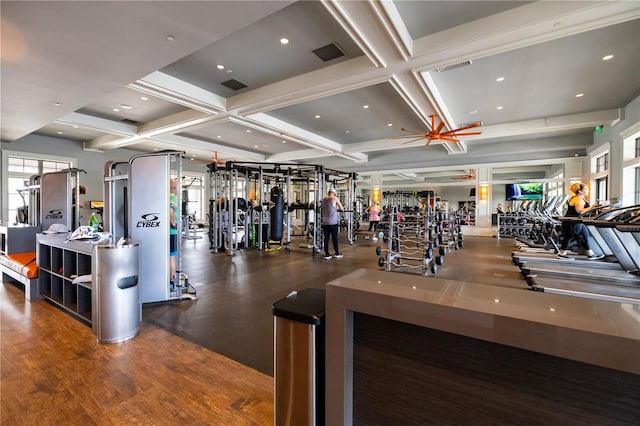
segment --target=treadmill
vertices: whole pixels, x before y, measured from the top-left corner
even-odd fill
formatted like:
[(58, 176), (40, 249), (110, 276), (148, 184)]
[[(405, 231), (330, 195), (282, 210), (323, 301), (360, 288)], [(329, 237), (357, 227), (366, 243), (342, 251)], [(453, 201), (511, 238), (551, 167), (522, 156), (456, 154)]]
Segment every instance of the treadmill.
[[(582, 220), (588, 224), (589, 232), (601, 235), (603, 240), (616, 258), (620, 263), (615, 270), (597, 269), (590, 265), (586, 266), (570, 266), (574, 261), (561, 260), (562, 267), (546, 265), (542, 262), (522, 262), (522, 272), (532, 290), (607, 300), (621, 301), (627, 303), (640, 304), (640, 275), (637, 263), (640, 259), (640, 234), (635, 231), (640, 231), (640, 224), (638, 216), (640, 212), (640, 206), (632, 206), (613, 210), (602, 215), (595, 219), (584, 219), (578, 218), (570, 220)], [(616, 229), (617, 224), (628, 233), (624, 234)], [(594, 265), (601, 262), (595, 261), (589, 261)], [(626, 224), (630, 223), (631, 227), (625, 228)], [(615, 233), (623, 235), (620, 239)]]

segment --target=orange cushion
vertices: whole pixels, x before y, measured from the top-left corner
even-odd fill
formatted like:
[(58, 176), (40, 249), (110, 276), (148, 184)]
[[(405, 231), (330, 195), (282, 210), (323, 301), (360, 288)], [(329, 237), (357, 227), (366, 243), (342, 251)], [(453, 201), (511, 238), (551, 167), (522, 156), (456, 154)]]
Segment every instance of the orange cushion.
[(24, 253), (17, 253), (1, 256), (0, 257), (0, 264), (1, 264), (19, 273), (29, 279), (37, 278), (38, 274), (38, 268), (36, 262), (36, 252), (26, 252)]

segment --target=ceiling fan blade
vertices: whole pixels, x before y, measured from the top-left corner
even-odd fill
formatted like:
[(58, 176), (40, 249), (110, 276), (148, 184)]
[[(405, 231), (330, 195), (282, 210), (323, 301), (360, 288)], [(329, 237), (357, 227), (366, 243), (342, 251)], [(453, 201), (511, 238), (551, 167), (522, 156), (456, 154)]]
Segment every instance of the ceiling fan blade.
[(435, 133), (440, 133), (442, 129), (443, 128), (445, 123), (442, 121), (441, 121), (436, 130)]
[(442, 134), (442, 135), (447, 136), (469, 136), (480, 135), (483, 133), (481, 132), (468, 132), (460, 133), (456, 131), (450, 131), (452, 132), (447, 132)]
[(442, 135), (439, 139), (446, 141), (458, 143), (460, 142), (459, 140), (453, 137), (443, 136)]
[(410, 135), (408, 135), (392, 137), (388, 137), (387, 139), (401, 139), (416, 138), (420, 139), (421, 138), (426, 138), (426, 134), (422, 133), (418, 133), (420, 134)]
[(425, 134), (425, 132), (423, 131), (417, 131), (403, 128), (399, 129), (403, 132), (417, 134)]
[(401, 143), (401, 145), (408, 144), (412, 142), (414, 142), (425, 138), (423, 137), (417, 137), (419, 138), (415, 138), (411, 140)]
[(465, 130), (477, 127), (478, 127), (482, 124), (479, 122), (475, 122), (475, 123), (452, 130), (450, 131), (455, 132)]

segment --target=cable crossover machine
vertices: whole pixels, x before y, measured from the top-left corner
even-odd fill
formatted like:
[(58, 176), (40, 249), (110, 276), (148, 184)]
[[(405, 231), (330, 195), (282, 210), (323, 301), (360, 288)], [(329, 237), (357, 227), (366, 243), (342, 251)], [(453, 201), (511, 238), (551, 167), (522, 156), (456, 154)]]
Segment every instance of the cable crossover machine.
[(240, 248), (253, 248), (266, 251), (283, 249), (291, 250), (291, 235), (302, 235), (310, 240), (306, 247), (312, 249), (312, 255), (319, 253), (322, 246), (321, 217), (321, 201), (330, 187), (335, 187), (344, 203), (345, 210), (342, 214), (349, 243), (354, 244), (357, 229), (353, 227), (356, 201), (355, 192), (356, 174), (327, 169), (320, 165), (305, 165), (227, 161), (224, 166), (214, 163), (208, 165), (210, 197), (209, 206), (209, 232), (210, 250), (215, 253), (224, 252), (232, 256)]

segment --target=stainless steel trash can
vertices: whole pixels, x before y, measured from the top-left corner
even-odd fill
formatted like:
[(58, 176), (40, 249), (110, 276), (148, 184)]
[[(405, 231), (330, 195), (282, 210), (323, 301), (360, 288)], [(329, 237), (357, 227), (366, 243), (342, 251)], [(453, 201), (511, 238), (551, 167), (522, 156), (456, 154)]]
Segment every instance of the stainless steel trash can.
[(275, 383), (274, 420), (275, 426), (324, 425), (325, 377), (325, 326), (324, 322), (325, 306), (325, 290), (311, 288), (296, 292), (274, 303), (272, 308), (274, 316), (274, 379)]
[(141, 312), (138, 281), (139, 261), (139, 244), (131, 241), (126, 241), (120, 244), (96, 245), (93, 252), (92, 269), (92, 279), (93, 285), (92, 294), (94, 298), (93, 306), (96, 311), (93, 317), (93, 330), (100, 343), (116, 343), (132, 338), (139, 332)]

